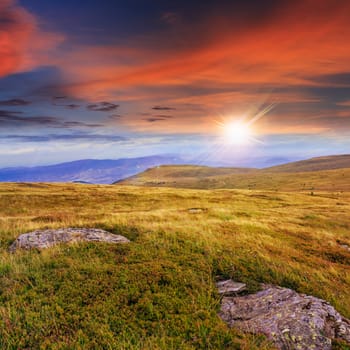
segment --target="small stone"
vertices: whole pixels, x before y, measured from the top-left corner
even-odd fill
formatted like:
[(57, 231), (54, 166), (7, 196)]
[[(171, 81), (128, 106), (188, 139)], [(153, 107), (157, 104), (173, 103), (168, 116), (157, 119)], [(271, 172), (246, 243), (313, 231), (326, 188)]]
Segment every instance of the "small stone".
[(220, 295), (226, 296), (240, 293), (246, 290), (246, 284), (242, 283), (236, 282), (230, 279), (231, 280), (221, 281), (216, 284)]
[(206, 209), (200, 208), (190, 208), (186, 211), (188, 211), (188, 213), (194, 214), (201, 213), (206, 211)]
[(341, 244), (340, 247), (346, 250), (350, 251), (350, 246), (346, 244)]
[(120, 235), (116, 235), (100, 229), (78, 228), (63, 228), (65, 229), (60, 229), (38, 230), (20, 235), (12, 244), (9, 249), (10, 252), (14, 252), (18, 249), (34, 249), (32, 248), (40, 249), (47, 248), (60, 243), (69, 243), (85, 241), (92, 242), (122, 243), (129, 243), (130, 241), (125, 237)]

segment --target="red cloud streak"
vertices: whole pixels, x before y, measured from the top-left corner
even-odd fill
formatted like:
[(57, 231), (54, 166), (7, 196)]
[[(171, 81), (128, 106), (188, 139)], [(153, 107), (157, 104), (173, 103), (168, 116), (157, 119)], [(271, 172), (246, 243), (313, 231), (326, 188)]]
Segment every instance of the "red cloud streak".
[[(271, 132), (274, 128), (280, 132), (300, 132), (312, 126), (316, 132), (344, 126), (343, 119), (349, 118), (348, 103), (344, 102), (336, 113), (331, 111), (325, 115), (313, 114), (308, 110), (303, 110), (303, 104), (320, 102), (317, 97), (305, 93), (300, 87), (338, 86), (336, 80), (324, 79), (328, 75), (350, 73), (350, 24), (350, 0), (281, 0), (267, 13), (251, 15), (247, 12), (241, 19), (240, 14), (218, 7), (217, 11), (199, 15), (190, 21), (176, 13), (167, 14), (158, 20), (167, 24), (165, 29), (156, 33), (143, 33), (142, 37), (128, 38), (125, 45), (75, 45), (73, 50), (50, 52), (62, 40), (62, 36), (55, 34), (45, 34), (40, 30), (37, 19), (12, 0), (0, 0), (0, 76), (36, 66), (49, 63), (60, 68), (67, 85), (59, 87), (65, 94), (94, 101), (117, 101), (124, 108), (125, 103), (130, 117), (121, 120), (136, 129), (191, 131), (205, 132), (220, 114), (231, 113), (233, 104), (238, 113), (243, 113), (250, 107), (256, 105), (256, 109), (267, 101), (266, 91), (276, 89), (273, 102), (279, 102), (301, 106), (300, 109), (284, 112), (282, 119), (278, 110), (271, 113), (271, 123), (262, 123), (261, 128)], [(159, 123), (154, 117), (141, 119), (134, 116), (156, 104), (175, 106), (174, 118)]]
[[(350, 13), (350, 1), (316, 0), (302, 0), (304, 1), (283, 2), (264, 20), (248, 22), (236, 21), (223, 13), (204, 18), (201, 23), (193, 23), (193, 35), (191, 24), (175, 23), (172, 29), (174, 46), (169, 48), (169, 33), (161, 33), (156, 37), (150, 37), (147, 44), (147, 37), (142, 39), (142, 43), (137, 41), (131, 43), (129, 48), (108, 47), (86, 47), (60, 60), (59, 64), (66, 66), (70, 77), (75, 77), (78, 82), (70, 86), (70, 90), (77, 93), (88, 93), (88, 91), (108, 91), (116, 87), (154, 86), (188, 84), (219, 86), (223, 84), (269, 84), (273, 86), (284, 85), (323, 85), (322, 81), (312, 80), (316, 76), (350, 71), (350, 46), (347, 42), (350, 35), (349, 17)], [(89, 57), (83, 65), (81, 57)], [(178, 36), (183, 36), (182, 42)]]
[(49, 62), (48, 51), (57, 45), (63, 38), (61, 35), (50, 33), (45, 33), (40, 30), (38, 26), (37, 19), (22, 7), (12, 0), (0, 0), (0, 77), (16, 72), (32, 68)]

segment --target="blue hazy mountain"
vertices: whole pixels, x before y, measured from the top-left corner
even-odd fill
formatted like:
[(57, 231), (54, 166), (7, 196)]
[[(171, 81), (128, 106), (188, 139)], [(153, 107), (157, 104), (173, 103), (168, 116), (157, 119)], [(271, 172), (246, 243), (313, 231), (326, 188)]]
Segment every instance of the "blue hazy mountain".
[(169, 164), (182, 164), (183, 160), (175, 156), (170, 156), (157, 155), (137, 158), (126, 158), (114, 160), (104, 160), (90, 159), (80, 160), (45, 166), (25, 167), (13, 167), (0, 169), (0, 182), (70, 182), (107, 184), (123, 178), (134, 175), (147, 169), (155, 166)]

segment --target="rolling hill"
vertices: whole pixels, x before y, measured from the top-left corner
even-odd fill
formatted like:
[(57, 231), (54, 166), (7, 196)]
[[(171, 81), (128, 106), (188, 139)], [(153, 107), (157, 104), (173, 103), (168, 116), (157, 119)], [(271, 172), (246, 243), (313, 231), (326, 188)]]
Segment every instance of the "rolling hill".
[(293, 162), (275, 166), (266, 168), (265, 167), (264, 171), (269, 172), (302, 172), (313, 171), (328, 170), (346, 168), (350, 168), (350, 155), (348, 154), (346, 155), (335, 155), (331, 156), (315, 157), (310, 159)]
[(290, 163), (275, 167), (262, 169), (218, 168), (191, 166), (162, 166), (150, 169), (124, 180), (117, 182), (120, 185), (134, 185), (156, 187), (167, 187), (209, 189), (229, 188), (269, 190), (292, 191), (313, 191), (317, 190), (332, 191), (346, 191), (350, 190), (350, 155), (334, 156), (314, 158), (308, 160)]
[(217, 167), (213, 167), (193, 165), (164, 165), (150, 168), (143, 172), (135, 175), (131, 177), (124, 180), (117, 181), (116, 183), (124, 183), (124, 181), (130, 181), (137, 185), (138, 184), (143, 185), (145, 181), (151, 181), (155, 183), (163, 181), (167, 179), (180, 179), (184, 180), (189, 179), (204, 179), (210, 177), (222, 176), (236, 174), (246, 174), (255, 172), (258, 169), (248, 168), (235, 168)]

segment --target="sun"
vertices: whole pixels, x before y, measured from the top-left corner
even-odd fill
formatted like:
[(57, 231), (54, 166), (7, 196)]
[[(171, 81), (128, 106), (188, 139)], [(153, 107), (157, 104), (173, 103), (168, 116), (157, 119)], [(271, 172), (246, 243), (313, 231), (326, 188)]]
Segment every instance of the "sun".
[(251, 115), (251, 113), (246, 113), (240, 116), (232, 117), (225, 117), (219, 114), (221, 120), (214, 120), (215, 124), (219, 127), (219, 132), (220, 136), (218, 141), (223, 145), (245, 145), (249, 146), (251, 144), (264, 144), (264, 142), (256, 138), (257, 129), (254, 126), (255, 123), (270, 112), (274, 107), (276, 103), (272, 103), (262, 108), (256, 108), (255, 113)]
[(249, 142), (251, 138), (251, 130), (248, 124), (242, 122), (236, 121), (227, 122), (222, 124), (224, 138), (226, 142), (230, 144), (234, 144), (238, 145), (245, 144)]

